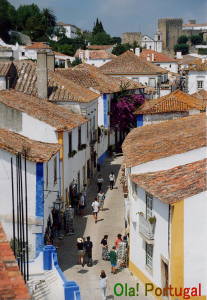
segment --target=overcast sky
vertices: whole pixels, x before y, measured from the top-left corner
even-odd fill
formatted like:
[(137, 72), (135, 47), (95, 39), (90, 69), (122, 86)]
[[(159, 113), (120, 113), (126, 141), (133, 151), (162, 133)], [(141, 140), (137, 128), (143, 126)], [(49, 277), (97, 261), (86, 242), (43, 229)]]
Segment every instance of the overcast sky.
[(140, 31), (143, 33), (152, 35), (156, 31), (157, 23), (157, 19), (163, 17), (181, 17), (185, 22), (191, 19), (197, 19), (197, 22), (207, 22), (207, 0), (10, 0), (10, 3), (17, 7), (22, 4), (28, 4), (35, 3), (41, 8), (46, 7), (52, 9), (56, 16), (58, 21), (62, 21), (66, 23), (74, 24), (82, 29), (86, 29), (91, 30), (95, 19), (98, 17), (102, 22), (106, 31), (113, 36), (119, 36), (124, 32), (133, 32)]

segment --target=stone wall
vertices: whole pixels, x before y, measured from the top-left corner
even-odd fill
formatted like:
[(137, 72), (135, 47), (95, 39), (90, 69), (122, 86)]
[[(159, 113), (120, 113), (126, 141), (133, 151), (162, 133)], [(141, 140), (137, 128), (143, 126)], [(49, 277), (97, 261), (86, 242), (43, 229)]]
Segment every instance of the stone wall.
[(173, 50), (174, 46), (177, 42), (178, 37), (181, 35), (182, 35), (182, 30), (183, 20), (179, 18), (175, 18), (169, 19), (171, 18), (166, 18), (164, 19), (159, 19), (158, 22), (158, 29), (161, 33), (162, 35), (163, 45), (163, 49), (172, 50)]
[(142, 35), (141, 32), (125, 32), (127, 33), (123, 33), (122, 36), (122, 44), (127, 43), (131, 44), (131, 45), (135, 42), (137, 42), (140, 46), (141, 44)]

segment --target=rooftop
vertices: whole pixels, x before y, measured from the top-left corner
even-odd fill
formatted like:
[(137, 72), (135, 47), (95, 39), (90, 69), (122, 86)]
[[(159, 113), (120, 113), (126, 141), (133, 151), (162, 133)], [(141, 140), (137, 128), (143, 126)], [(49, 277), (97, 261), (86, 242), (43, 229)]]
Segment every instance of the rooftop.
[(80, 64), (73, 68), (67, 69), (59, 68), (61, 69), (56, 69), (55, 73), (60, 74), (61, 76), (66, 78), (72, 81), (78, 85), (88, 89), (91, 88), (101, 93), (110, 93), (119, 92), (121, 89), (121, 85), (125, 84), (127, 89), (129, 90), (134, 89), (144, 88), (145, 87), (141, 84), (136, 82), (125, 78), (112, 78), (103, 74), (100, 70), (100, 69), (95, 67), (88, 64)]
[(94, 50), (105, 50), (110, 49), (114, 47), (114, 45), (89, 45), (88, 44), (87, 49)]
[(145, 61), (130, 51), (126, 51), (126, 52), (108, 62), (100, 67), (100, 70), (104, 73), (110, 75), (115, 74), (119, 75), (124, 74), (144, 74), (142, 75), (149, 74), (158, 75), (167, 73), (167, 71), (157, 66), (152, 63)]
[(153, 114), (171, 112), (179, 112), (188, 111), (194, 109), (201, 110), (205, 110), (206, 108), (206, 103), (205, 103), (199, 99), (183, 92), (179, 90), (177, 90), (167, 95), (160, 98), (151, 100), (149, 101), (145, 101), (145, 103), (135, 111), (135, 114)]
[[(78, 49), (75, 54), (75, 57), (79, 57), (81, 51), (86, 59), (87, 54), (89, 55), (89, 59), (93, 60), (104, 59), (111, 59), (116, 57), (116, 56), (110, 53), (105, 50), (82, 50)], [(86, 52), (87, 51), (89, 52)]]
[(182, 153), (206, 146), (207, 142), (206, 137), (206, 116), (204, 112), (199, 114), (178, 119), (141, 127), (133, 129), (127, 136), (122, 146), (126, 167), (130, 167), (137, 166), (143, 163)]
[(201, 71), (207, 71), (207, 62), (203, 63), (198, 60), (199, 61), (195, 62), (188, 67), (187, 70), (190, 71), (196, 71), (201, 72), (199, 71), (203, 72)]
[(0, 223), (0, 279), (1, 277), (0, 284), (0, 299), (4, 300), (9, 299), (16, 300), (14, 299), (23, 300), (27, 300), (31, 299), (28, 289), (24, 281), (17, 264), (16, 260), (12, 251), (9, 243), (4, 232), (2, 225)]
[[(55, 102), (58, 101), (63, 102), (67, 101), (82, 102), (89, 102), (95, 100), (100, 96), (97, 94), (76, 84), (71, 80), (67, 79), (56, 72), (48, 71), (48, 99)], [(20, 61), (15, 63), (17, 71), (17, 79), (12, 87), (16, 90), (30, 95), (37, 96), (37, 80), (36, 63), (29, 61)]]
[(12, 65), (12, 62), (0, 62), (0, 76), (7, 76), (8, 72), (9, 72)]
[(202, 101), (203, 101), (203, 105), (207, 106), (207, 91), (203, 89), (201, 90), (200, 90), (197, 92), (191, 95), (194, 97)]
[(149, 58), (150, 63), (151, 62), (157, 63), (166, 62), (178, 62), (172, 57), (170, 57), (170, 56), (163, 53), (160, 53), (153, 50), (147, 49), (143, 49), (141, 53), (140, 52), (140, 57), (146, 60), (147, 62)]
[(51, 49), (51, 48), (47, 43), (41, 42), (34, 42), (30, 45), (25, 47), (25, 49)]
[(56, 154), (60, 149), (60, 145), (56, 144), (39, 142), (39, 141), (32, 140), (28, 138), (14, 132), (10, 131), (9, 130), (0, 128), (0, 148), (16, 155), (16, 154), (20, 153), (24, 153), (25, 150), (27, 150), (27, 159), (31, 161), (38, 162), (46, 162), (50, 160), (52, 156)]
[(79, 28), (75, 25), (62, 22), (57, 22), (57, 25), (60, 26), (70, 26), (75, 28), (79, 30), (81, 29)]
[(182, 65), (188, 64), (192, 64), (194, 63), (201, 62), (201, 59), (192, 55), (188, 54), (186, 55), (182, 55), (184, 56), (180, 59), (177, 59), (178, 64), (184, 64)]
[(206, 191), (207, 187), (206, 180), (206, 167), (207, 159), (202, 160), (198, 161), (184, 165), (178, 166), (174, 168), (167, 170), (155, 172), (151, 172), (143, 174), (137, 175), (131, 175), (132, 181), (151, 194), (159, 199), (164, 203), (171, 204), (186, 198), (193, 196), (202, 192)]
[(207, 23), (197, 24), (198, 23), (194, 24), (190, 23), (192, 24), (189, 23), (187, 24), (183, 24), (183, 27), (202, 27), (207, 26)]
[(72, 113), (69, 109), (53, 104), (49, 102), (45, 99), (41, 99), (36, 97), (12, 90), (4, 90), (0, 92), (0, 102), (9, 107), (25, 113), (35, 118), (48, 124), (53, 127), (58, 131), (67, 131), (79, 126), (87, 122), (86, 118), (79, 114)]

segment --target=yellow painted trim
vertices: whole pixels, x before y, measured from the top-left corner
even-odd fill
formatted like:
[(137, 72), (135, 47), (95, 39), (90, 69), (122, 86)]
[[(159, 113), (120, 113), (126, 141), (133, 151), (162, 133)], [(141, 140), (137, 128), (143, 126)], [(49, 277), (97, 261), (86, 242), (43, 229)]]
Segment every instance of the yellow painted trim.
[[(154, 290), (159, 287), (155, 285), (142, 271), (138, 268), (137, 267), (133, 262), (129, 261), (129, 269), (133, 274), (135, 276), (141, 281), (144, 286), (144, 291), (145, 289), (145, 285), (146, 283), (150, 283), (153, 284), (154, 288)], [(164, 300), (162, 299), (164, 298), (156, 296), (152, 291), (151, 295), (153, 295), (156, 299), (160, 300)], [(151, 293), (148, 293), (148, 297), (149, 295)]]
[[(173, 211), (171, 223), (171, 249), (170, 270), (170, 274), (171, 282), (170, 282), (173, 287), (182, 288), (180, 287), (184, 288), (184, 200), (176, 202), (173, 206)], [(175, 297), (178, 299), (183, 300), (183, 298), (181, 297)], [(171, 299), (173, 298), (172, 296)]]
[(58, 144), (61, 145), (60, 154), (60, 160), (63, 160), (63, 132), (58, 132)]

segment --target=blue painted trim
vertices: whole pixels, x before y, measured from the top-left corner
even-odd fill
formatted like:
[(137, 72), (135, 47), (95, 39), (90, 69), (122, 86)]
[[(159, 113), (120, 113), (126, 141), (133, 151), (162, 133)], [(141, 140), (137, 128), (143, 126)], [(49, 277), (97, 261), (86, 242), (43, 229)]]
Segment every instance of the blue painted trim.
[(100, 165), (104, 163), (106, 158), (108, 157), (108, 151), (104, 152), (98, 159), (98, 162)]
[[(39, 217), (44, 217), (44, 179), (43, 175), (44, 175), (43, 163), (36, 163), (36, 216)], [(43, 247), (43, 233), (36, 233), (36, 257), (38, 256), (41, 251)]]
[(137, 115), (137, 127), (139, 127), (143, 126), (143, 115), (141, 114), (139, 115)]
[(108, 128), (108, 103), (107, 94), (103, 94), (103, 102), (104, 116), (104, 127), (107, 128)]

